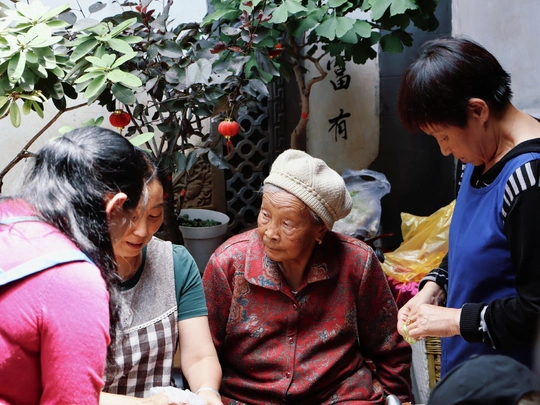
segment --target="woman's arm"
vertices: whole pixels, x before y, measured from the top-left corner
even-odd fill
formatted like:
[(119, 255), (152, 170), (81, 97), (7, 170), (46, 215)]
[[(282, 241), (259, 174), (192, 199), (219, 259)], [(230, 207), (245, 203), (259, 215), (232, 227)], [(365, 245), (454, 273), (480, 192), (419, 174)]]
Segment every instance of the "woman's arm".
[[(371, 360), (375, 366), (377, 378), (383, 386), (386, 394), (394, 394), (402, 401), (408, 401), (411, 394), (410, 383), (411, 347), (400, 337), (395, 328), (397, 317), (397, 307), (386, 278), (378, 260), (373, 252), (369, 251), (365, 256), (365, 263), (361, 273), (362, 277), (357, 295), (357, 307), (359, 342), (363, 357)], [(370, 307), (369, 311), (361, 310)]]
[(205, 316), (183, 320), (178, 322), (180, 340), (179, 345), (181, 365), (182, 372), (187, 380), (191, 391), (195, 392), (206, 401), (208, 405), (222, 405), (220, 398), (216, 393), (219, 389), (222, 375), (221, 367), (212, 340), (208, 323), (208, 318)]
[[(540, 230), (540, 188), (537, 184), (516, 195), (508, 213), (505, 226), (510, 252), (516, 271), (515, 287), (517, 293), (516, 297), (496, 300), (490, 303), (484, 313), (486, 331), (476, 335), (477, 339), (500, 349), (507, 348), (532, 347), (535, 339), (537, 322), (540, 315), (540, 251), (538, 243)], [(540, 162), (535, 161), (536, 165), (533, 169), (536, 179), (540, 179)]]
[(75, 263), (62, 265), (42, 273), (39, 277), (47, 282), (47, 288), (36, 295), (41, 311), (40, 321), (41, 335), (41, 350), (40, 355), (43, 392), (40, 404), (76, 403), (81, 404), (97, 404), (105, 365), (106, 349), (110, 342), (108, 330), (109, 321), (108, 294), (99, 270), (95, 266), (85, 263)]

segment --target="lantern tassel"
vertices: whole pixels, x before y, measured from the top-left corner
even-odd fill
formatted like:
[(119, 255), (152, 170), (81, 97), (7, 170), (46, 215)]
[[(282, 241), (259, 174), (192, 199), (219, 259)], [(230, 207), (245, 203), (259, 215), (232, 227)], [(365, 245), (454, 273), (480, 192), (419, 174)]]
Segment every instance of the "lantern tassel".
[(231, 138), (230, 136), (226, 136), (227, 141), (226, 143), (227, 151), (227, 155), (231, 155), (230, 154), (234, 148), (234, 146), (231, 140)]

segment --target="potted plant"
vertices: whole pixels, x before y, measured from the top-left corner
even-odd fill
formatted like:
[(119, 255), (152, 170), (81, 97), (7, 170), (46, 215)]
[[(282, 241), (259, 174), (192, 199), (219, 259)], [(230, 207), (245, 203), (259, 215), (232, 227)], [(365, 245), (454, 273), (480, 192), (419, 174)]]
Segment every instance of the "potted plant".
[(202, 274), (211, 255), (219, 246), (224, 241), (228, 225), (230, 219), (227, 215), (217, 211), (197, 208), (185, 209), (180, 211), (179, 220), (180, 227), (184, 240), (184, 244), (195, 260), (201, 273)]

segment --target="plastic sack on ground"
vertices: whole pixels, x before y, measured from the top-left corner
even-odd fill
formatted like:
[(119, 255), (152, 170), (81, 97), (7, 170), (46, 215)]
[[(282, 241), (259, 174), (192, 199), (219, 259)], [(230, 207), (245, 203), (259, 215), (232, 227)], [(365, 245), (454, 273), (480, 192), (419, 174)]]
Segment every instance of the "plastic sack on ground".
[(403, 240), (402, 244), (393, 252), (385, 253), (385, 259), (382, 267), (387, 276), (391, 277), (399, 282), (405, 283), (413, 281), (418, 282), (430, 271), (438, 266), (448, 250), (448, 232), (455, 203), (454, 201), (427, 217), (416, 216), (406, 213), (401, 213), (402, 224), (401, 228)]
[(347, 235), (364, 239), (374, 238), (377, 235), (379, 228), (381, 213), (381, 205), (380, 201), (382, 197), (390, 192), (390, 184), (384, 174), (369, 169), (355, 170), (348, 169), (342, 173), (342, 177), (351, 196), (353, 201), (352, 210), (348, 216), (334, 223), (333, 231)]

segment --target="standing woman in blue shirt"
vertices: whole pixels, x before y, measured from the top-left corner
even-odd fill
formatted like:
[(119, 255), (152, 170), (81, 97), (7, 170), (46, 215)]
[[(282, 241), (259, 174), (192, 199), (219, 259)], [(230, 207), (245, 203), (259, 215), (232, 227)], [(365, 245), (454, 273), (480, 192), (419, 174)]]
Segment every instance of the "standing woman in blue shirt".
[(399, 114), (404, 125), (411, 131), (418, 129), (435, 138), (445, 156), (453, 155), (464, 166), (449, 234), (449, 252), (444, 264), (430, 273), (421, 283), (419, 293), (400, 310), (398, 317), (398, 331), (415, 339), (421, 339), (429, 336), (442, 337), (441, 375), (475, 354), (499, 353), (508, 355), (531, 367), (533, 349), (540, 309), (540, 250), (537, 242), (540, 229), (540, 122), (511, 104), (510, 77), (492, 54), (475, 42), (466, 38), (447, 37), (425, 43), (418, 57), (403, 74), (399, 95)]

